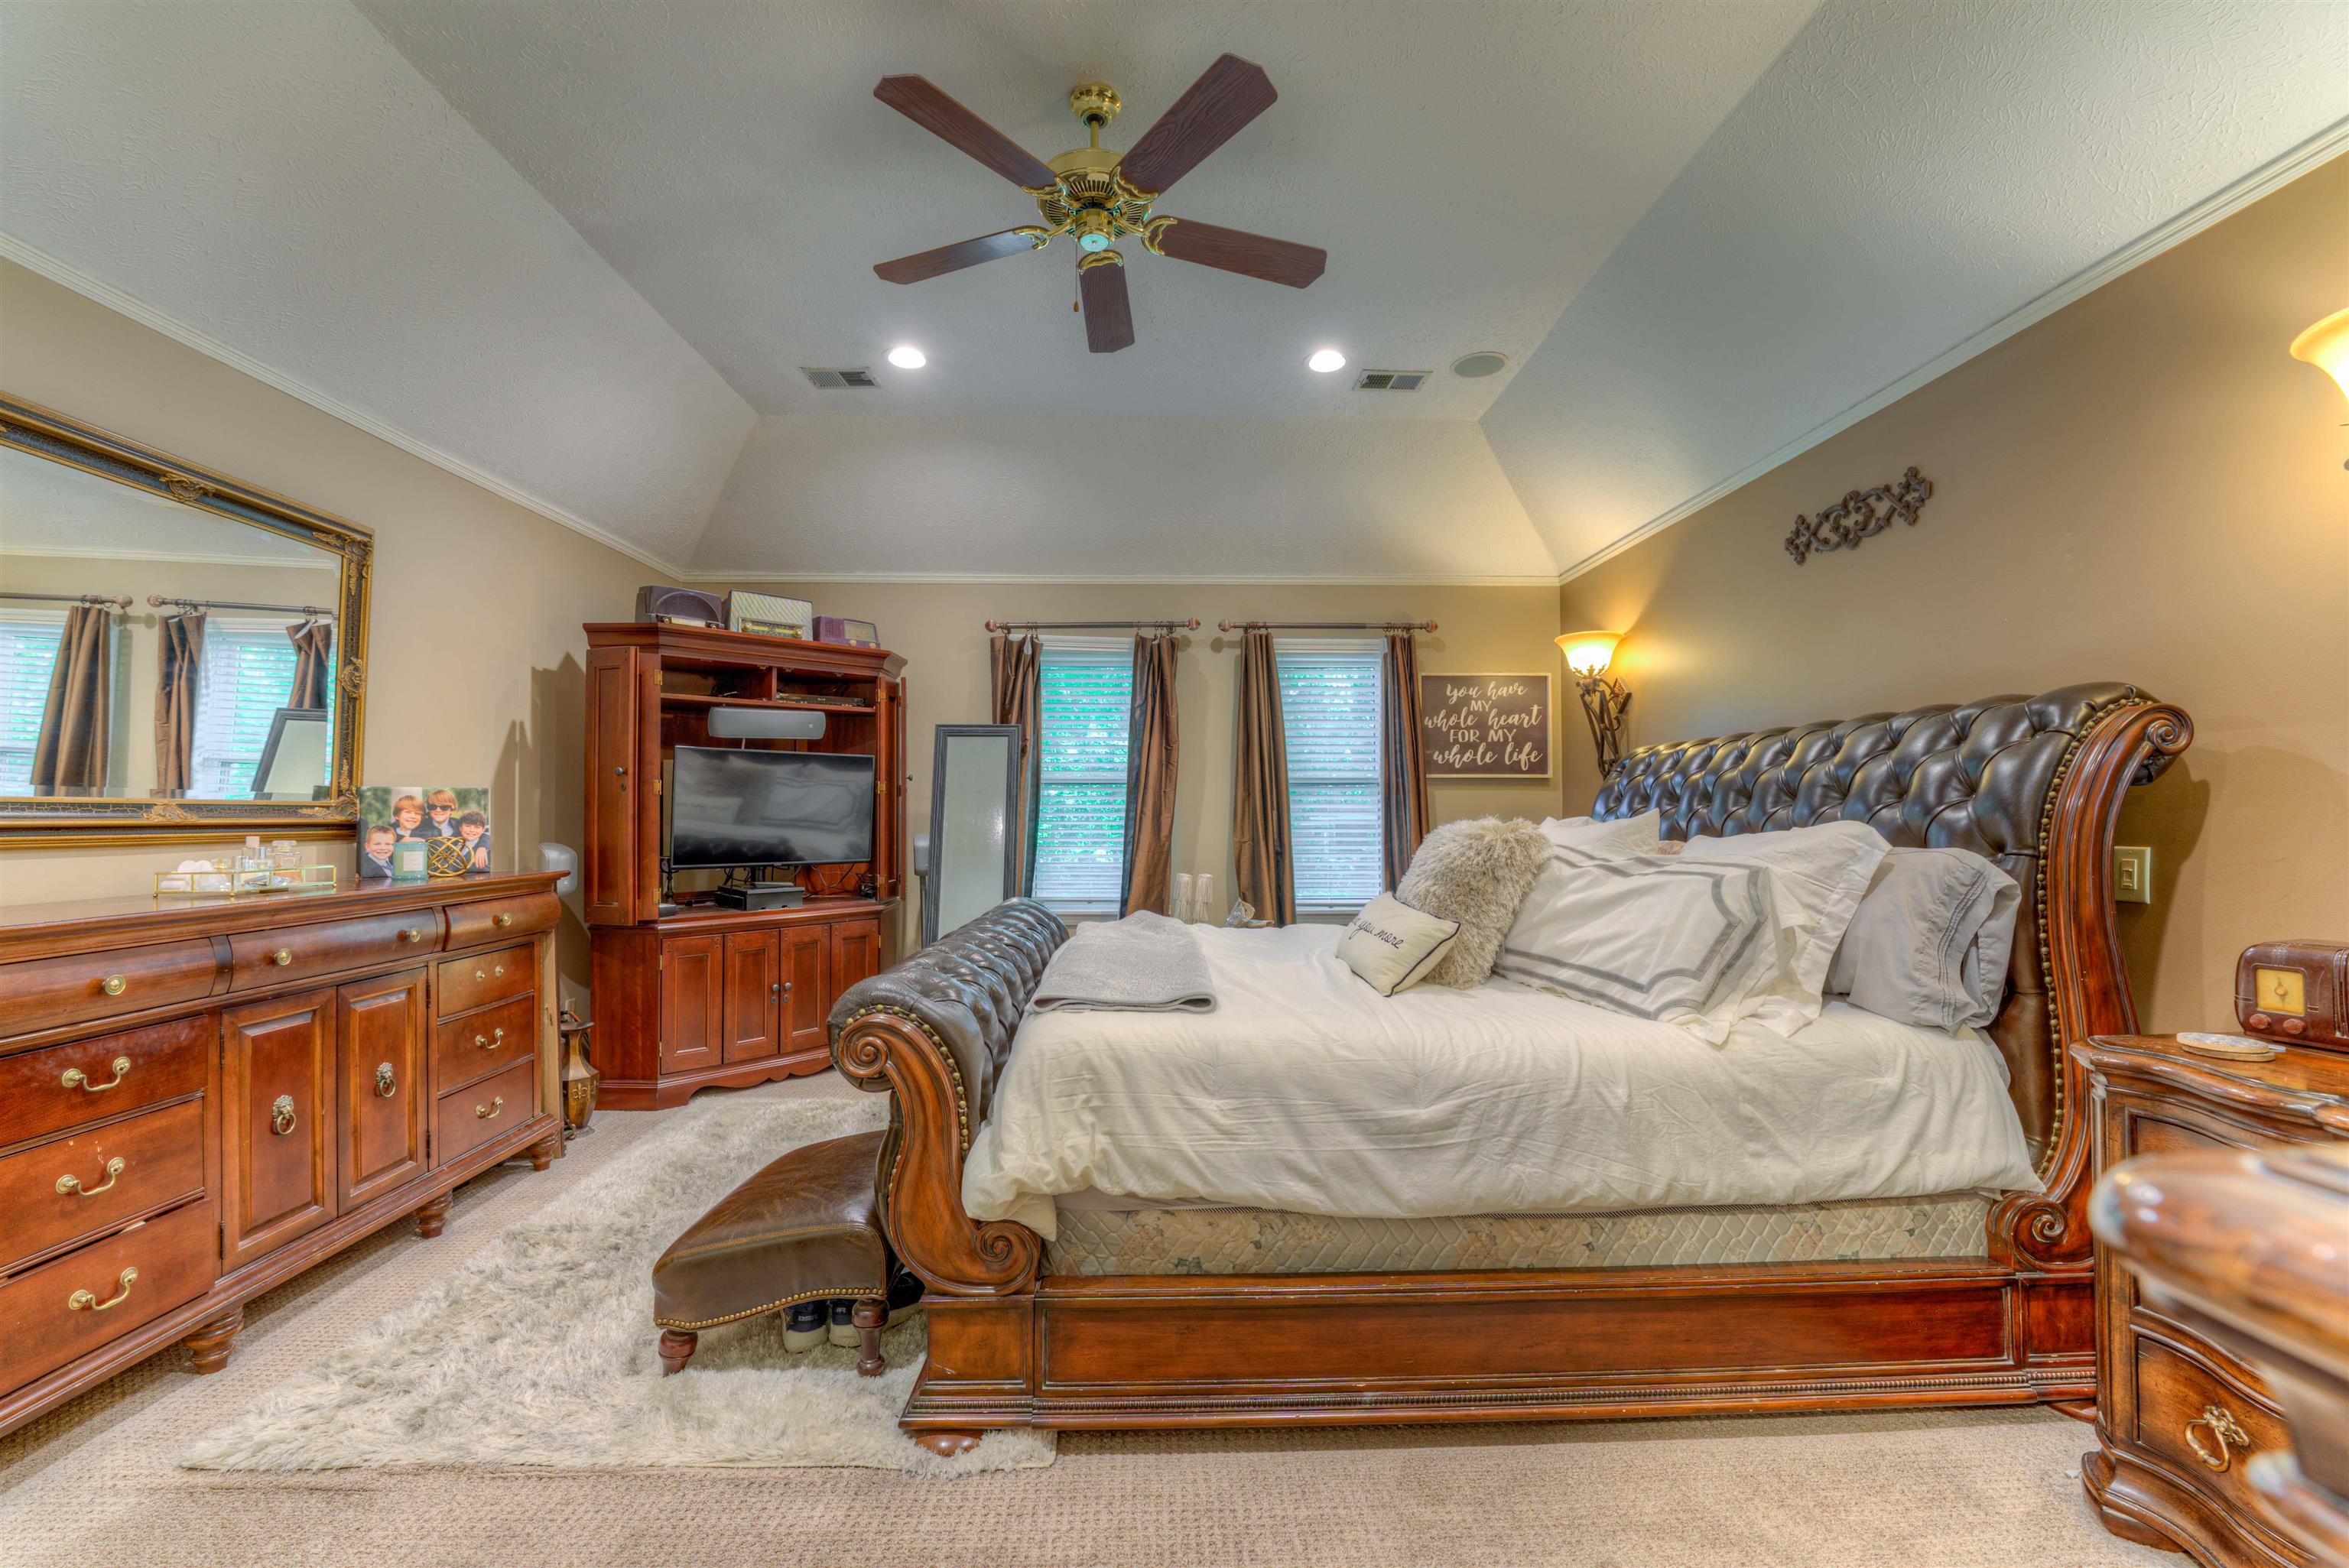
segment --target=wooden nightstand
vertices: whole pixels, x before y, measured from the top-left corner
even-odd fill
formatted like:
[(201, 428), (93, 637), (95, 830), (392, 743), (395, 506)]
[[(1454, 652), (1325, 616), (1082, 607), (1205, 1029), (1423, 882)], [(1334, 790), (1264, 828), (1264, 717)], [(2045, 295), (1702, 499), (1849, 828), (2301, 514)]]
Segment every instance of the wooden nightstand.
[[(2259, 1373), (2205, 1336), (2142, 1301), (2135, 1278), (2099, 1243), (2095, 1257), (2098, 1448), (2083, 1457), (2083, 1484), (2109, 1530), (2131, 1541), (2188, 1553), (2207, 1564), (2307, 1567), (2311, 1560), (2259, 1518), (2247, 1470), (2251, 1455), (2289, 1449), (2282, 1413)], [(2094, 1170), (2098, 1175), (2131, 1156), (2289, 1144), (2323, 1144), (2349, 1138), (2349, 1056), (2293, 1047), (2265, 1064), (2196, 1057), (2169, 1037), (2100, 1037), (2073, 1049), (2090, 1077)]]

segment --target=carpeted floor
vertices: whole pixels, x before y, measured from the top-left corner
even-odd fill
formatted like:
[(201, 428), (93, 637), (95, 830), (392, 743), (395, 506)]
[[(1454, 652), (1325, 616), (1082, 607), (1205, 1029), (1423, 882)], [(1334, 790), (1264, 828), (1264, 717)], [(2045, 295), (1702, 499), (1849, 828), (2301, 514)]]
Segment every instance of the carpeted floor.
[[(482, 1470), (252, 1475), (181, 1470), (174, 1462), (199, 1439), (431, 1284), (506, 1226), (533, 1215), (646, 1134), (663, 1116), (606, 1113), (548, 1174), (506, 1168), (466, 1187), (438, 1241), (395, 1227), (255, 1303), (227, 1372), (191, 1378), (178, 1352), (160, 1357), (0, 1441), (0, 1564), (7, 1568), (719, 1568), (1226, 1564), (1366, 1568), (1557, 1564), (1585, 1568), (2084, 1568), (2180, 1563), (2108, 1537), (2086, 1510), (2075, 1474), (2088, 1429), (2050, 1413), (2022, 1411), (1476, 1428), (1069, 1436), (1053, 1468), (943, 1481), (869, 1470), (641, 1470), (578, 1474)], [(754, 1094), (851, 1093), (828, 1075)]]

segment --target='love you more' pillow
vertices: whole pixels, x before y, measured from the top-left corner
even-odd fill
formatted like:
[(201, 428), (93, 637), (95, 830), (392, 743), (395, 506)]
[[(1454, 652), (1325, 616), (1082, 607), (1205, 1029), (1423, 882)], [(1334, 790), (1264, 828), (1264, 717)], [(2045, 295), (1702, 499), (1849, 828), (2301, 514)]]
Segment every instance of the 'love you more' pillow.
[(1335, 950), (1340, 961), (1381, 995), (1390, 996), (1422, 981), (1457, 940), (1461, 924), (1411, 908), (1392, 894), (1381, 893), (1351, 921)]

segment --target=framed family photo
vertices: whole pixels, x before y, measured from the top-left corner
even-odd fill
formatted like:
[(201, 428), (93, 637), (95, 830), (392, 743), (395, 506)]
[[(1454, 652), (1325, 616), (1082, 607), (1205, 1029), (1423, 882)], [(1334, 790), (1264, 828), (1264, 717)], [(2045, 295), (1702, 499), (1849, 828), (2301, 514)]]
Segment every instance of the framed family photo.
[(482, 787), (368, 785), (358, 790), (358, 881), (410, 880), (487, 872), (492, 867), (489, 789)]

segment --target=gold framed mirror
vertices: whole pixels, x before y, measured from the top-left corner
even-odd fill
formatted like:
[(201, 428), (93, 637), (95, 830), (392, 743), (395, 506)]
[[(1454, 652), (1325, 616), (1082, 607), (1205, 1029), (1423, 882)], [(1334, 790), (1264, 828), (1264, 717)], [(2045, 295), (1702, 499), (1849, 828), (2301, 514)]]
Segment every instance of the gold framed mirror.
[(264, 838), (341, 839), (353, 832), (361, 761), (372, 536), (368, 530), (51, 411), (0, 394), (0, 848)]

